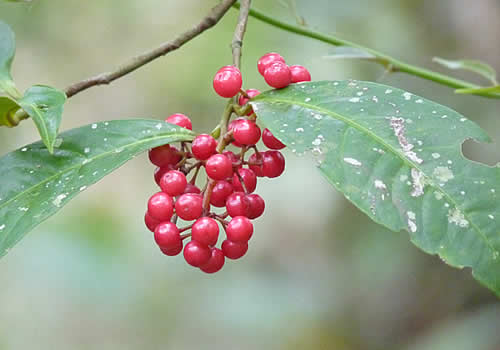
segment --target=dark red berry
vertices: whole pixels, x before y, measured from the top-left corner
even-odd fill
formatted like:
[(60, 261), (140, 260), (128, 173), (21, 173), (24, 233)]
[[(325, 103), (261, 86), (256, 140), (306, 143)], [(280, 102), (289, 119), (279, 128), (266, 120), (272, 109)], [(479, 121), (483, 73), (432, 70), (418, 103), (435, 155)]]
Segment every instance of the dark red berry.
[(182, 127), (183, 127), (189, 130), (192, 130), (192, 123), (190, 119), (190, 118), (185, 115), (181, 114), (174, 114), (168, 117), (167, 117), (165, 121), (172, 124)]
[(211, 135), (205, 134), (201, 134), (194, 139), (192, 143), (192, 152), (195, 157), (200, 160), (207, 160), (211, 155), (216, 154), (217, 142)]
[(192, 184), (188, 183), (185, 188), (184, 193), (189, 193), (200, 194), (201, 192), (201, 190), (196, 186)]
[(250, 207), (250, 203), (246, 196), (244, 192), (235, 192), (227, 197), (226, 202), (226, 209), (228, 213), (231, 217), (246, 216)]
[(273, 63), (265, 70), (264, 74), (264, 78), (267, 84), (277, 89), (287, 87), (291, 82), (291, 73), (289, 67), (284, 63), (279, 61)]
[(162, 167), (158, 167), (155, 169), (154, 176), (155, 182), (156, 182), (159, 187), (160, 185), (160, 181), (162, 176), (166, 173), (171, 170), (175, 170), (175, 165), (174, 165), (169, 164)]
[(258, 70), (261, 75), (264, 76), (265, 71), (272, 63), (276, 62), (280, 62), (285, 63), (285, 61), (283, 57), (277, 53), (276, 53), (270, 52), (272, 53), (268, 53), (261, 57), (258, 61)]
[(192, 239), (197, 241), (205, 245), (210, 246), (214, 246), (217, 242), (219, 234), (219, 227), (217, 223), (214, 219), (207, 217), (203, 217), (196, 220), (191, 229), (192, 235)]
[(289, 67), (291, 74), (291, 82), (293, 83), (297, 83), (302, 82), (311, 81), (311, 76), (309, 72), (305, 67), (298, 65), (293, 65)]
[(182, 158), (180, 154), (178, 154), (178, 150), (174, 147), (169, 145), (164, 145), (151, 149), (149, 152), (149, 158), (152, 163), (157, 166), (162, 167), (168, 165), (174, 165), (178, 163)]
[(252, 170), (244, 168), (240, 168), (234, 173), (232, 182), (234, 190), (241, 192), (245, 192), (245, 190), (242, 185), (239, 178), (240, 177), (242, 178), (246, 189), (246, 194), (247, 193), (251, 193), (255, 190), (257, 182), (257, 178), (255, 174)]
[(213, 155), (206, 161), (205, 165), (207, 176), (214, 180), (222, 180), (226, 179), (232, 175), (233, 171), (232, 167), (232, 163), (230, 159), (224, 155), (220, 154)]
[(248, 194), (247, 198), (249, 202), (249, 207), (247, 211), (247, 217), (250, 219), (255, 219), (261, 216), (263, 213), (265, 209), (265, 203), (261, 196), (257, 194)]
[(186, 193), (181, 195), (176, 201), (175, 206), (176, 213), (181, 219), (186, 220), (194, 220), (200, 217), (203, 211), (203, 197), (199, 194), (190, 193)]
[(241, 73), (237, 67), (231, 66), (225, 66), (220, 69), (216, 74), (213, 81), (213, 87), (217, 94), (222, 97), (229, 98), (234, 97), (240, 90), (242, 86), (242, 78)]
[(270, 178), (274, 178), (280, 176), (283, 172), (285, 168), (285, 160), (281, 152), (277, 151), (269, 151), (261, 153), (263, 157), (262, 171), (263, 175)]
[(211, 256), (211, 251), (209, 247), (200, 243), (200, 242), (193, 240), (185, 245), (183, 253), (184, 257), (187, 263), (195, 267), (198, 267), (208, 262)]
[(151, 217), (157, 220), (162, 221), (169, 221), (173, 214), (173, 206), (174, 208), (172, 197), (163, 192), (159, 192), (150, 197), (148, 204), (148, 212)]
[(273, 135), (269, 129), (265, 128), (262, 134), (262, 140), (265, 146), (269, 148), (269, 149), (278, 150), (282, 149), (286, 146)]
[(226, 257), (230, 259), (238, 259), (245, 255), (248, 249), (248, 244), (247, 242), (243, 243), (237, 243), (227, 240), (223, 241), (221, 248), (225, 256)]
[(154, 232), (157, 226), (161, 221), (154, 218), (147, 212), (146, 211), (144, 219), (145, 223), (145, 224), (150, 231), (153, 232)]
[(261, 135), (261, 131), (254, 121), (247, 120), (243, 119), (234, 125), (233, 130), (233, 136), (236, 143), (244, 145), (252, 145), (256, 144), (259, 140)]
[(217, 181), (212, 191), (211, 197), (210, 198), (210, 202), (213, 206), (218, 207), (224, 207), (226, 204), (226, 200), (229, 195), (233, 193), (233, 188), (232, 184), (226, 181), (222, 180), (221, 181)]
[(203, 272), (208, 273), (214, 273), (220, 270), (221, 270), (224, 265), (225, 261), (224, 253), (220, 249), (216, 248), (212, 248), (211, 251), (211, 256), (207, 263), (204, 264), (200, 266), (200, 268)]
[[(260, 91), (256, 89), (248, 89), (247, 91), (246, 89), (246, 94), (251, 98), (252, 98), (260, 94)], [(241, 95), (238, 101), (238, 102), (240, 106), (244, 106), (249, 100), (250, 99), (246, 97), (242, 95)], [(253, 111), (252, 109), (251, 111), (247, 113), (247, 117), (248, 116), (252, 115)]]
[(232, 219), (226, 227), (226, 231), (227, 239), (233, 242), (240, 243), (244, 243), (248, 241), (252, 237), (253, 231), (253, 225), (250, 220), (245, 216), (237, 216), (232, 218)]
[(256, 176), (261, 177), (265, 176), (264, 175), (262, 169), (263, 156), (262, 153), (256, 154), (258, 153), (254, 153), (248, 158), (249, 168), (254, 172)]
[[(241, 122), (245, 120), (244, 118), (237, 118), (229, 123), (228, 127), (228, 131), (233, 131), (234, 133), (234, 128)], [(244, 146), (236, 141), (233, 141), (232, 144), (233, 145), (237, 147), (241, 147)]]
[(181, 239), (179, 230), (175, 224), (171, 222), (161, 222), (156, 228), (154, 232), (154, 238), (156, 243), (161, 247), (168, 249), (176, 248), (181, 242)]
[(160, 180), (160, 187), (162, 191), (173, 197), (183, 194), (187, 185), (187, 181), (185, 176), (182, 172), (175, 170), (171, 170), (164, 174)]
[(165, 255), (170, 256), (175, 256), (179, 254), (182, 250), (183, 248), (183, 244), (181, 240), (176, 246), (167, 248), (165, 247), (161, 247), (160, 245), (160, 249)]

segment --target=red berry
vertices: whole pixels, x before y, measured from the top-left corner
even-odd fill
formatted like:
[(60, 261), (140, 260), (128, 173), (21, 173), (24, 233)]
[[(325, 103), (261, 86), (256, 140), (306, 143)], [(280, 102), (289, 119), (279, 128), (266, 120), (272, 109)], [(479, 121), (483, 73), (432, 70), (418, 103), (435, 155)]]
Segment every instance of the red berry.
[(160, 181), (162, 176), (169, 171), (175, 169), (175, 166), (170, 164), (169, 164), (162, 167), (158, 167), (155, 169), (154, 176), (155, 182), (156, 182), (159, 187), (160, 185)]
[[(246, 90), (246, 92), (249, 97), (252, 98), (260, 94), (260, 91), (256, 89), (250, 89)], [(244, 106), (249, 100), (250, 99), (246, 97), (242, 95), (241, 95), (238, 101), (238, 102), (240, 106)], [(253, 111), (252, 109), (251, 111), (247, 113), (247, 117), (248, 116), (252, 115)]]
[(223, 265), (224, 265), (225, 261), (224, 253), (220, 249), (216, 248), (212, 248), (211, 251), (211, 256), (207, 263), (204, 264), (200, 266), (200, 268), (203, 272), (208, 273), (214, 273), (222, 269)]
[(181, 195), (177, 200), (175, 206), (176, 213), (181, 219), (186, 220), (192, 220), (196, 219), (200, 217), (203, 211), (203, 197), (199, 194), (190, 193), (186, 193)]
[(231, 217), (246, 216), (250, 207), (250, 203), (246, 196), (244, 192), (235, 192), (227, 197), (226, 202), (226, 209), (228, 213)]
[(297, 83), (302, 82), (311, 81), (311, 76), (309, 72), (305, 67), (298, 65), (293, 65), (289, 67), (291, 74), (291, 82), (293, 83)]
[(165, 247), (161, 247), (160, 245), (160, 249), (165, 255), (169, 256), (173, 256), (177, 255), (181, 252), (183, 248), (183, 244), (181, 240), (176, 246), (167, 248)]
[(222, 244), (221, 248), (225, 256), (226, 257), (232, 259), (238, 259), (245, 255), (248, 249), (248, 244), (247, 242), (243, 243), (237, 243), (227, 240), (225, 240)]
[(144, 219), (145, 223), (145, 224), (150, 231), (153, 232), (154, 232), (158, 224), (160, 224), (161, 221), (154, 218), (147, 212), (146, 211)]
[(277, 61), (272, 64), (265, 70), (264, 74), (264, 78), (267, 84), (277, 89), (287, 87), (291, 82), (291, 73), (289, 67), (285, 63)]
[(241, 167), (240, 157), (235, 154), (231, 151), (224, 151), (222, 154), (229, 158), (231, 161), (234, 169), (235, 168)]
[(207, 160), (211, 155), (216, 154), (217, 142), (211, 135), (205, 134), (201, 134), (194, 139), (192, 143), (192, 152), (195, 157), (200, 160)]
[(192, 239), (201, 243), (208, 246), (214, 246), (217, 242), (218, 237), (219, 233), (219, 227), (217, 223), (214, 219), (207, 217), (203, 217), (196, 220), (191, 229), (192, 235)]
[[(262, 169), (263, 156), (262, 153), (256, 154), (258, 153), (254, 153), (248, 158), (249, 168), (254, 172), (256, 176), (261, 177), (265, 176), (264, 175)], [(262, 164), (258, 165), (256, 165), (260, 162)]]
[(268, 151), (263, 153), (263, 158), (262, 171), (263, 175), (270, 178), (274, 178), (280, 176), (283, 172), (285, 168), (285, 160), (281, 152), (277, 151)]
[(161, 167), (169, 165), (174, 165), (178, 163), (182, 158), (180, 154), (178, 154), (178, 150), (174, 147), (167, 144), (165, 145), (154, 148), (149, 151), (149, 158), (152, 163), (157, 166)]
[(181, 239), (179, 230), (175, 224), (171, 222), (161, 222), (156, 228), (154, 232), (154, 238), (156, 243), (161, 247), (168, 249), (176, 248), (181, 242)]
[(227, 239), (233, 242), (240, 243), (244, 243), (248, 241), (252, 237), (253, 231), (253, 226), (250, 220), (245, 216), (236, 216), (230, 221), (226, 228)]
[(261, 135), (261, 131), (254, 121), (244, 119), (236, 123), (233, 127), (233, 136), (236, 143), (246, 145), (252, 145), (256, 144), (259, 140)]
[[(234, 128), (241, 122), (245, 120), (244, 118), (238, 118), (232, 121), (228, 124), (228, 131), (233, 131), (234, 133)], [(242, 147), (242, 144), (238, 143), (237, 141), (233, 141), (232, 144), (237, 147)]]
[(265, 71), (272, 63), (276, 62), (280, 62), (285, 63), (285, 61), (283, 57), (277, 53), (276, 53), (270, 52), (272, 53), (268, 53), (261, 57), (258, 61), (258, 70), (261, 75), (264, 76)]
[(213, 206), (218, 207), (224, 207), (226, 204), (226, 200), (229, 195), (233, 193), (233, 185), (228, 182), (223, 180), (221, 181), (217, 181), (217, 182), (214, 187), (210, 198), (210, 202)]
[(196, 186), (192, 184), (188, 183), (185, 188), (184, 193), (189, 193), (200, 194), (201, 192), (201, 190)]
[(237, 67), (231, 66), (225, 66), (220, 69), (216, 74), (213, 81), (213, 87), (217, 94), (222, 97), (229, 98), (234, 97), (240, 90), (242, 86), (242, 78), (241, 73)]
[(169, 221), (173, 214), (173, 201), (171, 197), (165, 193), (161, 192), (157, 192), (151, 197), (148, 202), (148, 212), (151, 217), (157, 220), (162, 221)]
[(173, 197), (177, 196), (183, 193), (187, 185), (187, 181), (185, 176), (182, 172), (175, 170), (171, 170), (163, 175), (160, 181), (160, 187), (162, 191)]
[(224, 155), (220, 154), (214, 154), (206, 161), (205, 165), (207, 176), (214, 180), (222, 180), (226, 179), (231, 176), (233, 172), (232, 167), (232, 163), (230, 159)]
[(190, 118), (185, 115), (181, 114), (174, 114), (166, 118), (166, 122), (182, 127), (183, 127), (189, 130), (192, 130), (192, 123), (190, 119)]
[(269, 129), (265, 128), (262, 134), (262, 140), (265, 146), (269, 148), (269, 149), (278, 150), (282, 149), (286, 146), (273, 135)]
[(233, 178), (233, 187), (235, 191), (244, 192), (244, 189), (239, 179), (238, 174), (243, 180), (247, 193), (251, 193), (255, 190), (257, 182), (257, 178), (255, 174), (252, 170), (244, 168), (240, 168), (234, 173)]
[(265, 203), (261, 196), (257, 194), (248, 194), (247, 198), (249, 202), (249, 207), (247, 213), (247, 217), (250, 219), (255, 219), (261, 216), (263, 213), (265, 209)]
[(185, 245), (183, 253), (184, 257), (187, 263), (195, 267), (198, 267), (208, 262), (211, 256), (211, 251), (209, 247), (197, 241), (193, 240)]

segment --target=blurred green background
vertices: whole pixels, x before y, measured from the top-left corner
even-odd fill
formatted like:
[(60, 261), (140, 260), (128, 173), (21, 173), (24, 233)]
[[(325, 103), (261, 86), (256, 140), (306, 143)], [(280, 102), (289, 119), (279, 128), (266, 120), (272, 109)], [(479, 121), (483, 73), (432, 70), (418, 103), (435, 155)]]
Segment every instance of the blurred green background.
[[(266, 199), (266, 214), (255, 223), (256, 232), (244, 259), (227, 264), (221, 272), (210, 276), (187, 266), (181, 257), (167, 258), (159, 252), (143, 222), (146, 198), (155, 191), (151, 165), (143, 154), (82, 194), (57, 215), (36, 228), (0, 262), (0, 349), (267, 349), (315, 349), (500, 350), (500, 301), (471, 278), (470, 270), (455, 270), (443, 264), (437, 257), (425, 255), (410, 243), (406, 232), (392, 233), (374, 224), (352, 206), (315, 171), (313, 159), (298, 158), (287, 151), (287, 171), (279, 180), (261, 180), (256, 191)], [(18, 49), (12, 73), (22, 90), (37, 82), (60, 87), (112, 68), (127, 58), (174, 37), (197, 22), (217, 1), (175, 0), (117, 0), (95, 1), (67, 0), (36, 0), (27, 5), (0, 2), (0, 19), (10, 24), (16, 33)], [(500, 3), (496, 0), (350, 0), (297, 0), (297, 7), (309, 27), (369, 45), (410, 62), (437, 69), (430, 57), (483, 59), (500, 70), (498, 35), (500, 28)], [(137, 117), (163, 118), (179, 111), (192, 117), (197, 132), (210, 131), (226, 103), (211, 90), (212, 75), (221, 66), (231, 63), (230, 43), (238, 12), (232, 9), (220, 24), (175, 52), (106, 87), (93, 88), (72, 98), (65, 108), (62, 130), (101, 120)], [(382, 68), (371, 63), (325, 59), (333, 49), (324, 44), (298, 37), (250, 19), (244, 47), (243, 71), (246, 88), (266, 88), (256, 69), (256, 60), (267, 51), (280, 51), (288, 63), (308, 66), (315, 80), (353, 78), (380, 82), (400, 87), (454, 108), (483, 126), (497, 143), (488, 145), (467, 142), (463, 150), (468, 157), (491, 164), (499, 162), (498, 147), (500, 136), (499, 101), (453, 94), (451, 89), (398, 73), (384, 77)], [(0, 129), (1, 154), (38, 139), (33, 123), (25, 122), (16, 129)], [(292, 23), (295, 17), (278, 1), (254, 0), (253, 6)], [(477, 77), (458, 74), (473, 80)]]

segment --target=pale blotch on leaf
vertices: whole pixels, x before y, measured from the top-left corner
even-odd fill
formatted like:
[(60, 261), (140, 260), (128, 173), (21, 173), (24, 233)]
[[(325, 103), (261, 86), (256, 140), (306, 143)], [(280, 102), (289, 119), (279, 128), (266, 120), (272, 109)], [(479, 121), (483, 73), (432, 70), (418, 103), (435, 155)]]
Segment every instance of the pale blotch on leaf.
[(440, 182), (445, 183), (454, 178), (453, 172), (447, 167), (439, 166), (435, 168), (433, 172), (433, 176), (440, 181)]
[(448, 213), (448, 219), (449, 223), (451, 223), (455, 224), (460, 227), (465, 228), (469, 226), (469, 222), (465, 219), (464, 215), (459, 209), (455, 208), (454, 209), (450, 209)]

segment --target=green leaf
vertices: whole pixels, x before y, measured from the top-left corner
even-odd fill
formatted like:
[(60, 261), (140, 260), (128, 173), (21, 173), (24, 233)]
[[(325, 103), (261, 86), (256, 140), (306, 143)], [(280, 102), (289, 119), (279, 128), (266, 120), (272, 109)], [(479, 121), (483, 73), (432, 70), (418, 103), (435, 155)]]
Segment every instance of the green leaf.
[(0, 97), (0, 126), (3, 126), (12, 127), (16, 125), (12, 117), (20, 108), (18, 104), (13, 100), (7, 97)]
[(66, 96), (63, 92), (51, 87), (45, 86), (33, 86), (27, 90), (22, 98), (18, 102), (21, 107), (31, 116), (36, 125), (42, 140), (47, 147), (47, 148), (51, 154), (54, 149), (54, 143), (56, 139), (60, 124), (63, 110), (63, 106), (66, 100)]
[(15, 85), (10, 74), (12, 62), (14, 58), (15, 52), (15, 36), (13, 32), (7, 24), (1, 21), (0, 22), (0, 91), (4, 91), (10, 96), (17, 99), (21, 96)]
[(464, 139), (474, 138), (479, 141), (489, 141), (487, 135), (475, 124), (449, 108), (401, 90), (376, 83), (349, 81), (325, 81), (295, 84), (283, 89), (263, 93), (249, 101), (258, 117), (276, 136), (296, 153), (310, 152), (318, 159), (319, 169), (329, 182), (372, 219), (394, 231), (407, 230), (413, 243), (430, 254), (438, 254), (447, 264), (457, 267), (471, 266), (475, 277), (500, 296), (500, 168), (487, 166), (465, 159), (460, 151)]
[(475, 94), (496, 93), (500, 94), (500, 85), (495, 86), (479, 88), (471, 88), (457, 89), (456, 88), (455, 93), (460, 94)]
[(72, 198), (138, 154), (150, 148), (178, 141), (191, 141), (195, 135), (189, 130), (155, 120), (133, 119), (97, 123), (68, 131), (59, 135), (53, 156), (50, 154), (42, 142), (37, 142), (10, 153), (0, 158), (0, 174), (2, 174), (2, 184), (0, 188), (0, 256), (5, 255), (26, 233), (59, 210)]
[(323, 57), (329, 59), (359, 59), (376, 60), (377, 57), (370, 53), (366, 51), (359, 48), (346, 46), (336, 46), (330, 54)]
[(494, 85), (498, 85), (496, 78), (496, 72), (494, 68), (487, 64), (483, 62), (476, 60), (448, 60), (434, 56), (433, 61), (449, 69), (456, 70), (465, 70), (473, 72), (478, 74), (482, 76), (491, 81)]

